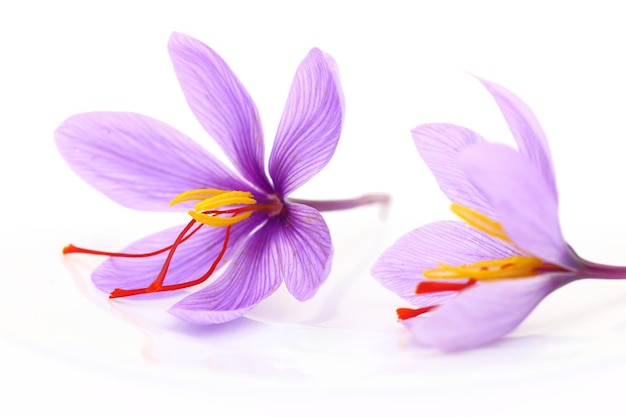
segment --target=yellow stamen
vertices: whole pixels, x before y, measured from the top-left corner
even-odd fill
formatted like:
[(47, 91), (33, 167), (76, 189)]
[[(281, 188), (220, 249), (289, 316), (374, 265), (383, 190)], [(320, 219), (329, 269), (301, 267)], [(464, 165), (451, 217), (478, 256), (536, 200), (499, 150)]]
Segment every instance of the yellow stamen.
[(480, 261), (473, 264), (456, 266), (440, 263), (438, 268), (427, 270), (422, 273), (424, 277), (430, 279), (470, 279), (487, 281), (492, 280), (512, 278), (520, 278), (532, 276), (539, 274), (542, 269), (553, 269), (553, 265), (543, 263), (539, 258), (516, 255), (508, 258), (492, 260)]
[(218, 207), (222, 207), (236, 205), (245, 205), (256, 204), (256, 200), (252, 196), (251, 192), (235, 191), (228, 192), (225, 192), (219, 195), (214, 196), (196, 204), (193, 208), (197, 211), (203, 211), (213, 209)]
[[(217, 227), (229, 226), (249, 218), (254, 210), (248, 209), (244, 207), (232, 208), (234, 206), (249, 206), (258, 203), (253, 197), (251, 192), (245, 191), (232, 191), (216, 189), (198, 189), (184, 192), (176, 196), (169, 204), (172, 205), (188, 201), (201, 200), (199, 203), (195, 204), (194, 209), (189, 211), (189, 215), (197, 221), (206, 225)], [(232, 207), (229, 209), (223, 209), (226, 207)]]
[(252, 213), (252, 211), (245, 212), (239, 215), (231, 217), (223, 217), (215, 216), (189, 210), (189, 215), (197, 221), (206, 225), (217, 227), (221, 227), (231, 225), (237, 223), (250, 217)]
[[(430, 269), (423, 272), (425, 278), (434, 280), (443, 279), (468, 279), (482, 281), (529, 277), (537, 275), (548, 270), (560, 270), (558, 266), (544, 262), (540, 259), (532, 256), (515, 255), (507, 258), (481, 261), (471, 264), (457, 266), (439, 263), (437, 268)], [(471, 226), (487, 234), (512, 244), (502, 225), (486, 216), (467, 207), (454, 203), (450, 206), (452, 211)]]
[(178, 195), (170, 201), (170, 206), (181, 203), (182, 202), (198, 200), (204, 200), (222, 194), (229, 192), (227, 190), (213, 189), (197, 189), (193, 190), (186, 191)]
[(480, 213), (469, 208), (453, 202), (451, 209), (454, 213), (471, 226), (488, 234), (507, 242), (511, 242), (502, 226), (497, 222)]

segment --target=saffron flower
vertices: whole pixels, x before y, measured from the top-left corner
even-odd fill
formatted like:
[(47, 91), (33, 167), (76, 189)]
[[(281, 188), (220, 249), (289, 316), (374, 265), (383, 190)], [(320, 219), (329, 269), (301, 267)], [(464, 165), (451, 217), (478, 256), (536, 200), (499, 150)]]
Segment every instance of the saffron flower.
[(385, 286), (410, 302), (415, 308), (398, 308), (398, 316), (418, 343), (447, 351), (469, 349), (492, 343), (515, 329), (544, 297), (568, 283), (585, 278), (626, 279), (626, 268), (595, 264), (579, 257), (563, 238), (558, 218), (558, 200), (553, 167), (547, 141), (542, 129), (529, 107), (510, 91), (496, 84), (481, 80), (498, 105), (517, 143), (517, 150), (503, 144), (489, 143), (469, 129), (451, 124), (430, 124), (418, 126), (412, 133), (418, 151), (433, 173), (442, 190), (452, 202), (452, 209), (464, 222), (442, 221), (429, 224), (409, 232), (384, 252), (372, 268), (373, 275)]
[(191, 110), (204, 128), (218, 143), (236, 170), (230, 169), (192, 140), (165, 123), (137, 113), (99, 112), (74, 115), (62, 123), (55, 133), (56, 145), (63, 158), (81, 178), (116, 202), (132, 209), (158, 211), (186, 210), (192, 219), (184, 226), (171, 228), (146, 237), (115, 253), (67, 246), (63, 253), (84, 253), (110, 256), (91, 274), (94, 284), (114, 298), (182, 289), (204, 282), (228, 260), (228, 265), (214, 282), (177, 302), (169, 311), (183, 320), (201, 324), (217, 324), (240, 317), (273, 292), (284, 282), (289, 292), (298, 300), (310, 299), (329, 274), (333, 251), (329, 230), (318, 210), (334, 210), (387, 201), (386, 195), (370, 195), (350, 200), (326, 201), (306, 201), (287, 197), (323, 168), (335, 152), (343, 123), (344, 103), (336, 66), (332, 58), (318, 49), (312, 49), (297, 69), (268, 162), (269, 178), (265, 171), (263, 131), (256, 107), (246, 90), (228, 66), (212, 49), (195, 39), (175, 32), (169, 40), (168, 48), (178, 79)]

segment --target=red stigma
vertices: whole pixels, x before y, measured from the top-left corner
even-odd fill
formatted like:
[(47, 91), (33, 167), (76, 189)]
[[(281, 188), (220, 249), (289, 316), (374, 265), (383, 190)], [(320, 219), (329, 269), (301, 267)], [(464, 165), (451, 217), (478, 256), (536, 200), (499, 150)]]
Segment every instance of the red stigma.
[[(65, 254), (78, 253), (116, 257), (139, 258), (155, 256), (165, 252), (172, 249), (173, 245), (168, 246), (158, 250), (152, 252), (142, 253), (132, 253), (110, 252), (87, 249), (75, 246), (72, 243), (63, 248), (62, 253)], [(196, 233), (203, 225), (200, 224), (190, 233), (182, 239), (180, 243), (183, 243)]]
[[(456, 282), (444, 282), (438, 281), (426, 280), (421, 282), (417, 285), (415, 293), (418, 294), (425, 294), (450, 291), (458, 292), (475, 285), (476, 281), (472, 280), (460, 283)], [(398, 308), (396, 311), (399, 320), (407, 320), (421, 315), (435, 309), (438, 305), (429, 306), (415, 309), (407, 308)]]
[(432, 310), (437, 307), (436, 305), (434, 306), (430, 306), (416, 309), (406, 308), (399, 308), (396, 310), (397, 314), (399, 320), (405, 320), (416, 317)]
[[(163, 266), (158, 276), (148, 287), (144, 288), (126, 290), (126, 289), (117, 288), (110, 294), (109, 298), (117, 298), (149, 293), (171, 291), (186, 288), (197, 285), (207, 280), (217, 268), (225, 253), (228, 245), (232, 224), (226, 227), (225, 236), (221, 250), (209, 269), (204, 275), (194, 280), (177, 284), (163, 285), (165, 277), (175, 250), (182, 241), (181, 237), (186, 231), (185, 229), (173, 245)], [(192, 221), (191, 224), (196, 221)]]
[[(117, 288), (112, 291), (109, 298), (117, 298), (149, 293), (171, 291), (186, 288), (197, 285), (207, 280), (214, 272), (217, 268), (225, 253), (229, 242), (232, 225), (225, 226), (225, 234), (221, 250), (206, 273), (194, 280), (176, 284), (164, 285), (164, 281), (175, 252), (178, 247), (194, 235), (205, 224), (199, 224), (193, 229), (196, 220), (191, 220), (183, 229), (172, 245), (151, 252), (141, 253), (111, 252), (87, 249), (75, 246), (71, 244), (63, 248), (63, 254), (79, 253), (108, 256), (112, 257), (135, 258), (141, 258), (154, 256), (169, 252), (159, 273), (153, 282), (145, 288), (127, 289)], [(257, 205), (225, 210), (209, 210), (202, 213), (215, 216), (220, 215), (229, 214), (233, 217), (241, 213), (258, 209), (264, 209), (264, 206)]]
[(418, 294), (422, 294), (439, 292), (450, 291), (460, 291), (474, 285), (477, 282), (474, 280), (470, 280), (466, 282), (462, 283), (452, 282), (443, 282), (426, 280), (422, 281), (417, 285), (415, 293)]

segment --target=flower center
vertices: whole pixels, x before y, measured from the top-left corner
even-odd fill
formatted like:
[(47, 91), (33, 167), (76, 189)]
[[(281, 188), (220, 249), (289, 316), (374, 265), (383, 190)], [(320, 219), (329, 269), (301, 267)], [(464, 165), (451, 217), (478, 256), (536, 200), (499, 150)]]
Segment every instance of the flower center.
[[(519, 278), (534, 276), (547, 270), (560, 269), (556, 266), (544, 262), (540, 259), (532, 256), (515, 255), (504, 259), (484, 260), (471, 264), (456, 266), (443, 263), (439, 263), (439, 267), (423, 271), (423, 277), (430, 279), (467, 279), (485, 281), (502, 279)], [(497, 222), (480, 213), (459, 204), (452, 203), (451, 210), (473, 227), (506, 242), (511, 243), (503, 227)]]
[(199, 200), (200, 202), (194, 205), (194, 210), (189, 210), (188, 214), (195, 220), (202, 224), (217, 227), (228, 226), (242, 221), (250, 217), (253, 211), (264, 209), (264, 207), (257, 205), (257, 201), (253, 198), (252, 193), (245, 191), (228, 191), (213, 189), (200, 189), (187, 191), (178, 195), (170, 202), (170, 206), (188, 201), (194, 201)]
[(422, 273), (424, 277), (430, 279), (468, 279), (484, 281), (513, 278), (519, 278), (537, 275), (545, 269), (549, 269), (554, 266), (546, 264), (538, 258), (515, 255), (508, 258), (481, 261), (471, 264), (456, 266), (443, 263), (439, 263), (439, 267), (427, 270)]
[[(155, 256), (167, 252), (169, 252), (159, 273), (153, 282), (145, 288), (127, 289), (116, 288), (110, 295), (110, 299), (148, 293), (170, 291), (185, 288), (199, 284), (207, 280), (217, 268), (225, 253), (228, 246), (232, 226), (247, 219), (256, 211), (265, 211), (269, 217), (277, 216), (282, 210), (284, 204), (276, 196), (269, 196), (265, 203), (259, 204), (250, 191), (232, 191), (213, 189), (199, 189), (183, 192), (170, 201), (170, 206), (189, 201), (199, 201), (188, 213), (192, 218), (171, 245), (151, 252), (141, 253), (106, 252), (81, 248), (70, 244), (63, 249), (63, 254), (76, 253), (82, 253), (115, 257), (138, 258)], [(164, 281), (172, 259), (177, 248), (191, 237), (203, 226), (224, 227), (225, 231), (221, 250), (206, 273), (200, 277), (182, 283), (165, 285)]]
[[(421, 294), (443, 292), (457, 292), (462, 291), (480, 281), (493, 281), (501, 279), (522, 278), (534, 276), (547, 271), (562, 270), (559, 266), (543, 262), (541, 259), (531, 256), (515, 255), (504, 259), (484, 260), (471, 264), (459, 265), (451, 265), (439, 262), (438, 267), (423, 271), (423, 276), (426, 280), (420, 281), (414, 293)], [(508, 243), (512, 243), (501, 224), (480, 213), (459, 204), (453, 203), (450, 209), (471, 226), (483, 232)], [(398, 319), (404, 320), (418, 316), (433, 310), (437, 305), (414, 309), (404, 308), (397, 309)]]

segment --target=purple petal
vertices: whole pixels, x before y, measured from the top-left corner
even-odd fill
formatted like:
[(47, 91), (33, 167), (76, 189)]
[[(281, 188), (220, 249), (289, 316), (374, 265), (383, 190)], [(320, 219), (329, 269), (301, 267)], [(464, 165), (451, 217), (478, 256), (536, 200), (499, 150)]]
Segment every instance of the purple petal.
[(494, 342), (512, 331), (526, 318), (539, 302), (550, 293), (574, 279), (574, 275), (564, 274), (555, 274), (536, 277), (484, 283), (465, 290), (458, 296), (452, 299), (426, 316), (410, 319), (403, 322), (410, 330), (413, 336), (418, 342), (446, 351), (455, 351), (474, 348)]
[(318, 49), (312, 49), (297, 70), (279, 126), (274, 146), (269, 161), (269, 171), (279, 195), (286, 196), (310, 179), (326, 165), (334, 153), (341, 132), (343, 117), (343, 99), (336, 66), (332, 58)]
[(544, 177), (548, 185), (556, 196), (556, 185), (554, 172), (548, 143), (542, 128), (531, 110), (521, 99), (505, 88), (499, 85), (479, 78), (480, 81), (494, 98), (502, 113), (518, 145), (520, 153), (530, 160), (539, 170)]
[(471, 145), (486, 142), (481, 136), (467, 128), (451, 124), (427, 124), (416, 127), (412, 132), (415, 144), (420, 154), (434, 175), (442, 190), (451, 201), (489, 216), (493, 218), (493, 211), (487, 202), (471, 183), (463, 170), (459, 165), (457, 160), (459, 152)]
[(486, 198), (492, 206), (499, 221), (512, 241), (518, 248), (539, 258), (574, 271), (580, 267), (578, 261), (572, 256), (568, 246), (562, 236), (558, 218), (558, 205), (555, 193), (539, 170), (527, 159), (511, 148), (500, 144), (478, 144), (462, 152), (459, 157), (459, 162), (473, 184)]
[(333, 250), (329, 229), (321, 215), (317, 210), (302, 204), (288, 204), (275, 231), (276, 244), (280, 251), (277, 265), (278, 273), (284, 280), (287, 288), (294, 297), (301, 301), (311, 298), (328, 276), (331, 267)]
[(412, 231), (403, 236), (382, 254), (373, 266), (372, 271), (373, 276), (387, 288), (396, 293), (418, 307), (424, 307), (439, 304), (457, 293), (452, 291), (429, 294), (415, 295), (417, 284), (424, 279), (422, 275), (423, 271), (437, 267), (440, 262), (455, 265), (471, 264), (482, 260), (503, 259), (519, 253), (505, 243), (481, 232), (462, 222), (443, 221), (429, 224)]
[(241, 83), (222, 58), (206, 45), (195, 39), (180, 33), (173, 33), (170, 38), (168, 48), (180, 85), (193, 113), (204, 128), (217, 142), (240, 173), (264, 191), (268, 192), (272, 190), (264, 171), (264, 148), (262, 126), (255, 104)]
[[(175, 129), (160, 121), (135, 113), (95, 112), (72, 116), (61, 124), (55, 132), (55, 139), (58, 150), (69, 165), (82, 179), (118, 203), (133, 209), (163, 211), (170, 210), (169, 201), (181, 192), (199, 188), (246, 189), (245, 183), (237, 178), (221, 163), (196, 143)], [(185, 207), (174, 207), (176, 211)]]
[(277, 221), (271, 220), (259, 230), (253, 234), (249, 238), (221, 276), (207, 287), (186, 297), (170, 308), (170, 313), (188, 322), (199, 324), (217, 324), (232, 320), (243, 315), (278, 288), (282, 280), (281, 272), (277, 266), (282, 264), (284, 257), (283, 248), (275, 237), (276, 230), (279, 226)]
[[(207, 272), (222, 248), (226, 229), (204, 226), (189, 239), (178, 247), (174, 255), (165, 280), (165, 284), (172, 284), (189, 281), (198, 278)], [(167, 252), (156, 256), (141, 258), (130, 258), (112, 257), (103, 262), (92, 274), (92, 279), (97, 288), (110, 293), (117, 288), (128, 289), (145, 288), (156, 279), (167, 257)], [(177, 226), (154, 234), (133, 243), (120, 252), (127, 253), (144, 253), (153, 251), (172, 245), (183, 229), (183, 226)], [(228, 248), (223, 259), (230, 259), (239, 241), (246, 236), (258, 225), (260, 220), (251, 216), (250, 220), (232, 226)]]

